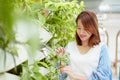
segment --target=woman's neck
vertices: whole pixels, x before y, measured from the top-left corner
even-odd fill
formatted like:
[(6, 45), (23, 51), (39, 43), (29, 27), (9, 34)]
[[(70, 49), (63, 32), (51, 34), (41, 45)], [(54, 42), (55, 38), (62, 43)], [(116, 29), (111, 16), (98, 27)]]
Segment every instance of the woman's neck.
[(88, 41), (84, 41), (83, 43), (82, 41), (82, 46), (84, 47), (88, 47), (89, 45), (88, 46)]

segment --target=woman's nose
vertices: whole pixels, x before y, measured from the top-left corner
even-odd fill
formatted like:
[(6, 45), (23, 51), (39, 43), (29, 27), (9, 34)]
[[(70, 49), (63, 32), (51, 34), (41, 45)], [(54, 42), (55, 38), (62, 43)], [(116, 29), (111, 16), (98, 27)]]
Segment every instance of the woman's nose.
[(80, 34), (84, 33), (84, 31), (86, 30), (82, 29), (80, 30)]

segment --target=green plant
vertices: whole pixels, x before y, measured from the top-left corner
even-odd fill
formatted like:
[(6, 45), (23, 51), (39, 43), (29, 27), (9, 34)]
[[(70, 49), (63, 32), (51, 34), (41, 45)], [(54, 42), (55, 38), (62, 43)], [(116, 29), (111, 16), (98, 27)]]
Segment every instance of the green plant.
[(23, 9), (23, 11), (18, 11), (19, 13), (23, 12), (25, 14), (31, 17), (33, 17), (31, 18), (37, 21), (35, 22), (38, 22), (41, 27), (43, 27), (52, 34), (53, 37), (49, 41), (47, 45), (48, 45), (54, 48), (61, 46), (65, 47), (66, 45), (69, 41), (73, 41), (74, 40), (75, 30), (75, 19), (77, 14), (84, 10), (84, 2), (82, 1), (81, 0), (80, 4), (78, 0), (71, 0), (73, 1), (65, 0), (40, 0), (36, 1), (32, 0), (24, 0), (19, 2), (21, 3), (19, 7)]
[(47, 59), (46, 60), (46, 61), (49, 65), (48, 71), (50, 72), (46, 74), (46, 76), (48, 79), (49, 80), (59, 80), (60, 71), (59, 68), (61, 66), (65, 66), (69, 64), (70, 63), (69, 58), (69, 53), (65, 52), (67, 53), (64, 53), (62, 56), (58, 56), (53, 53), (50, 53), (49, 57), (51, 58)]
[(2, 49), (5, 56), (4, 57), (4, 67), (7, 67), (5, 66), (6, 64), (6, 53), (11, 53), (12, 54), (15, 65), (16, 66), (15, 58), (13, 57), (17, 56), (17, 49), (15, 45), (16, 42), (15, 37), (15, 33), (13, 29), (14, 19), (12, 13), (13, 15), (14, 7), (14, 1), (10, 0), (0, 0), (0, 48)]
[(22, 71), (23, 69), (22, 75), (20, 80), (47, 80), (47, 78), (39, 72), (39, 67), (38, 63), (40, 62), (36, 61), (35, 62), (35, 63), (31, 65), (28, 66), (28, 63), (26, 62), (27, 63), (22, 66), (23, 67)]
[[(60, 65), (65, 66), (69, 64), (69, 53), (64, 53), (64, 55), (63, 56), (59, 56), (55, 55), (53, 51), (52, 50), (50, 54), (49, 52), (49, 55), (42, 60), (40, 61), (36, 61), (32, 64), (30, 65), (27, 63), (23, 65), (23, 70), (21, 78), (21, 80), (28, 80), (26, 79), (33, 80), (42, 80), (40, 79), (45, 80), (59, 80), (60, 70), (59, 72), (59, 67)], [(45, 74), (43, 74), (43, 71), (42, 73), (40, 69), (41, 67), (47, 70), (44, 70)]]
[[(41, 80), (58, 80), (58, 77), (60, 73), (59, 69), (58, 69), (60, 64), (64, 66), (68, 64), (69, 64), (69, 54), (66, 53), (65, 55), (59, 57), (55, 55), (54, 50), (60, 46), (61, 46), (65, 47), (68, 42), (74, 40), (75, 30), (75, 19), (77, 14), (84, 10), (84, 4), (83, 0), (79, 5), (77, 0), (70, 1), (68, 0), (38, 0), (38, 2), (31, 0), (24, 0), (20, 1), (21, 4), (19, 5), (20, 9), (22, 6), (23, 11), (22, 12), (28, 16), (33, 17), (31, 18), (38, 22), (40, 26), (44, 28), (51, 33), (52, 33), (52, 38), (47, 42), (48, 43), (43, 45), (45, 45), (44, 47), (48, 46), (50, 47), (49, 51), (50, 50), (49, 56), (45, 56), (45, 57), (43, 60), (39, 61), (34, 61), (34, 63), (30, 65), (28, 64), (25, 65), (27, 66), (23, 66), (23, 71), (21, 75), (21, 80), (25, 80), (27, 79), (34, 80), (38, 80), (42, 78), (43, 76), (43, 79)], [(40, 72), (39, 73), (39, 68), (41, 67), (44, 67), (49, 72), (44, 75)], [(59, 61), (59, 65), (57, 65), (58, 63)], [(41, 47), (40, 50), (42, 49)], [(33, 52), (32, 53), (33, 55)]]
[(49, 2), (45, 4), (45, 9), (48, 13), (48, 16), (46, 18), (46, 22), (44, 23), (44, 27), (50, 32), (52, 33), (53, 37), (52, 37), (50, 41), (49, 39), (48, 45), (49, 45), (54, 48), (54, 47), (58, 47), (61, 46), (65, 47), (66, 45), (69, 41), (73, 41), (74, 40), (75, 30), (75, 21), (76, 15), (82, 11), (83, 9), (84, 11), (84, 2), (80, 2), (82, 3), (78, 4), (77, 0), (75, 1), (70, 1), (72, 2), (68, 1), (53, 2)]
[[(16, 16), (20, 15), (18, 16), (22, 17), (20, 16), (26, 16), (26, 13), (25, 15), (24, 10), (21, 10), (21, 0), (0, 0), (0, 48), (2, 51), (0, 52), (4, 52), (0, 54), (4, 54), (4, 61), (3, 59), (4, 67), (3, 65), (5, 72), (6, 70), (6, 66), (7, 54), (11, 54), (13, 56), (13, 60), (16, 68), (16, 61), (15, 57), (17, 56), (18, 58), (18, 49), (17, 45), (19, 44), (20, 45), (29, 46), (30, 49), (29, 49), (31, 53), (34, 53), (35, 50), (38, 49), (39, 46), (37, 45), (40, 45), (39, 42), (40, 41), (36, 35), (32, 35), (28, 40), (29, 41), (24, 42), (20, 42), (16, 40), (16, 31), (15, 27), (16, 29), (15, 25), (17, 21), (17, 18), (20, 18)], [(21, 11), (23, 13), (18, 13)]]

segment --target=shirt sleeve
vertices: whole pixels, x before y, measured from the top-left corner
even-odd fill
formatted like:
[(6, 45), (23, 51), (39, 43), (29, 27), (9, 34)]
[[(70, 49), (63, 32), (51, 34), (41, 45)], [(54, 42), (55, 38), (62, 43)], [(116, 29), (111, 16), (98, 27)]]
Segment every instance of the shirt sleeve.
[(112, 73), (111, 68), (110, 61), (108, 53), (108, 50), (106, 45), (102, 45), (99, 59), (99, 62), (96, 70), (94, 70), (88, 79), (89, 80), (112, 80)]

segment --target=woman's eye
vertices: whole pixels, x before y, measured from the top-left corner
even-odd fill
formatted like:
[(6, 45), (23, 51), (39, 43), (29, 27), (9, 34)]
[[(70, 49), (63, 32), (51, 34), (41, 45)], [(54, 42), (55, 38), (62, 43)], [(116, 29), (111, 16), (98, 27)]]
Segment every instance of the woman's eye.
[(80, 30), (82, 28), (76, 28)]

